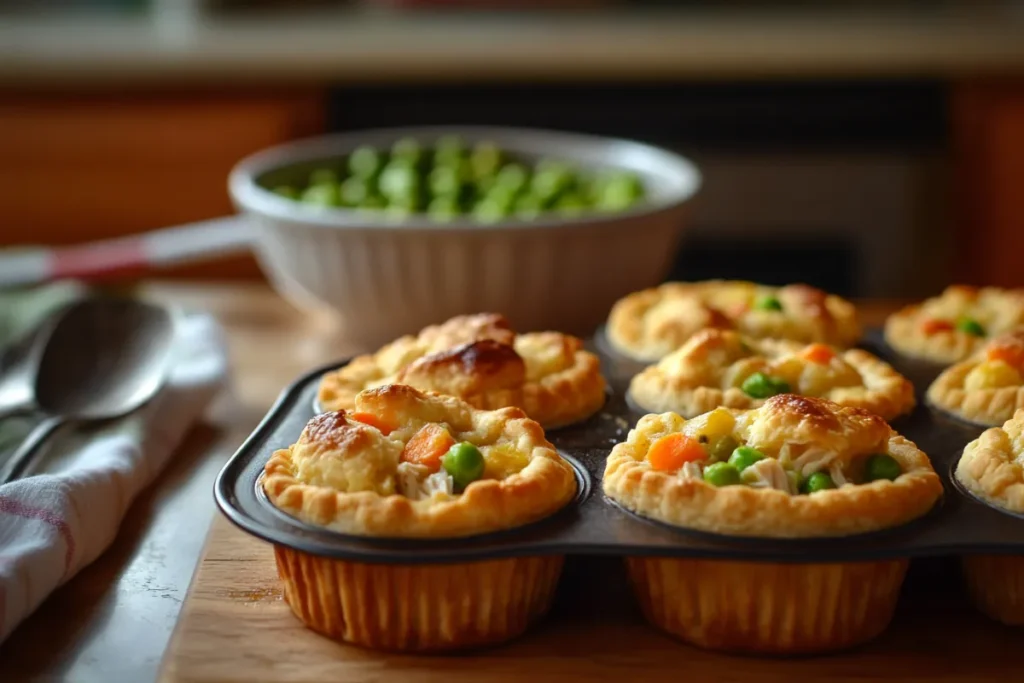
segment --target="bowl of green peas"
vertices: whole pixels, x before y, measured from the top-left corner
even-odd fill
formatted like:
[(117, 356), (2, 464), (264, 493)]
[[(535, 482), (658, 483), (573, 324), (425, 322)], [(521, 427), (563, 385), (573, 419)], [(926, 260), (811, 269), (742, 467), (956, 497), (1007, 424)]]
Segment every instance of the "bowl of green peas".
[(619, 296), (661, 281), (670, 267), (684, 229), (687, 210), (701, 183), (700, 173), (689, 160), (665, 149), (626, 140), (544, 130), (484, 127), (423, 127), (361, 131), (295, 142), (260, 152), (240, 162), (231, 173), (229, 187), (234, 203), (252, 222), (257, 258), (274, 287), (299, 307), (328, 311), (343, 324), (347, 338), (370, 347), (456, 314), (486, 311), (502, 312), (520, 329), (556, 329), (583, 334), (591, 332)]

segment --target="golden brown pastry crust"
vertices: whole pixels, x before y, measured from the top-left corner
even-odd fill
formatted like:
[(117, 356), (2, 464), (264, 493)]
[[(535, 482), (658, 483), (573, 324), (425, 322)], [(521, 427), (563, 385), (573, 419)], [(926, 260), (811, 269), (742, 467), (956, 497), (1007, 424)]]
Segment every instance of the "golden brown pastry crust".
[(1024, 409), (1020, 409), (1001, 426), (986, 430), (980, 437), (966, 446), (955, 470), (956, 479), (975, 495), (997, 506), (1012, 512), (1024, 514)]
[(992, 339), (973, 356), (944, 370), (929, 387), (926, 397), (929, 404), (962, 420), (984, 426), (997, 426), (1010, 419), (1018, 409), (1024, 408), (1024, 372), (1019, 372), (1011, 378), (1011, 384), (981, 388), (971, 386), (971, 375), (992, 366), (986, 356), (995, 348), (1018, 347), (1020, 356), (1024, 356), (1024, 329), (1018, 329)]
[(549, 429), (581, 421), (597, 412), (604, 405), (606, 384), (601, 372), (599, 358), (583, 349), (583, 342), (575, 337), (554, 332), (544, 332), (516, 335), (502, 316), (495, 314), (479, 314), (454, 318), (441, 325), (426, 328), (417, 336), (402, 337), (373, 354), (357, 357), (344, 367), (325, 375), (321, 381), (318, 397), (321, 408), (327, 410), (351, 410), (357, 394), (365, 389), (384, 384), (399, 383), (460, 398), (478, 408), (493, 409), (509, 406), (521, 407), (531, 417)]
[[(902, 355), (946, 365), (965, 359), (983, 347), (988, 339), (1024, 325), (1024, 290), (1009, 290), (989, 287), (977, 288), (961, 285), (953, 285), (944, 290), (941, 295), (906, 307), (888, 317), (884, 331), (886, 343)], [(981, 324), (987, 337), (980, 337), (955, 328), (955, 324), (961, 317), (968, 317)], [(940, 321), (952, 328), (927, 333), (925, 326), (928, 321)]]
[(696, 333), (683, 346), (632, 378), (628, 396), (641, 408), (650, 412), (675, 412), (689, 419), (719, 406), (741, 409), (755, 408), (763, 404), (765, 399), (751, 398), (739, 386), (746, 377), (757, 371), (787, 380), (793, 392), (825, 398), (843, 405), (865, 409), (889, 420), (910, 412), (915, 404), (913, 384), (880, 358), (860, 349), (835, 350), (835, 358), (828, 364), (819, 364), (808, 360), (802, 355), (809, 347), (801, 343), (784, 340), (760, 340), (745, 338), (733, 331), (709, 328)]
[[(855, 345), (862, 333), (853, 304), (841, 298), (803, 284), (774, 287), (741, 281), (712, 280), (692, 283), (672, 282), (628, 295), (613, 305), (606, 326), (606, 335), (611, 346), (621, 353), (637, 360), (656, 361), (680, 346), (692, 335), (703, 328), (734, 328), (748, 337), (786, 339), (803, 342), (822, 342), (845, 348)], [(782, 311), (755, 309), (752, 304), (764, 297), (775, 297), (782, 303)]]
[[(769, 455), (787, 444), (813, 445), (833, 451), (849, 463), (874, 452), (887, 452), (900, 463), (903, 473), (894, 481), (882, 480), (803, 495), (792, 495), (780, 490), (739, 485), (718, 488), (700, 479), (680, 477), (677, 473), (653, 470), (645, 458), (652, 441), (665, 434), (686, 430), (687, 420), (673, 413), (643, 416), (625, 442), (616, 445), (608, 458), (603, 480), (604, 493), (614, 500), (638, 514), (676, 526), (729, 535), (761, 537), (835, 537), (881, 530), (903, 524), (927, 513), (942, 494), (942, 486), (926, 455), (908, 440), (894, 432), (882, 418), (862, 410), (840, 406), (821, 399), (782, 394), (766, 401), (762, 407), (747, 411), (730, 410), (736, 420), (736, 433), (741, 439)], [(703, 416), (692, 420), (698, 429)]]
[[(310, 420), (296, 444), (275, 452), (266, 464), (262, 485), (271, 502), (280, 509), (308, 523), (348, 534), (382, 537), (423, 538), (449, 538), (487, 533), (520, 526), (549, 516), (572, 500), (577, 486), (573, 470), (546, 439), (542, 428), (517, 407), (482, 412), (453, 397), (425, 394), (405, 385), (386, 385), (361, 393), (355, 400), (357, 410), (399, 427), (385, 435), (376, 428), (351, 419), (342, 411), (324, 413)], [(396, 493), (396, 471), (403, 446), (425, 423), (443, 424), (457, 441), (469, 441), (485, 452), (490, 445), (512, 448), (529, 460), (523, 469), (502, 479), (481, 479), (472, 483), (458, 496), (441, 493), (417, 501)]]

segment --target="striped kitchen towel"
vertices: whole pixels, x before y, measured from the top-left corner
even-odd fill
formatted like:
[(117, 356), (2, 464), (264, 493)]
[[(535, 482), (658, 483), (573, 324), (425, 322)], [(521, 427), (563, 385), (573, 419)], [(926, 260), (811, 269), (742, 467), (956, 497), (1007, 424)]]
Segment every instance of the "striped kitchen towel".
[(56, 435), (38, 475), (0, 486), (0, 642), (55, 589), (99, 556), (110, 545), (133, 498), (159, 474), (192, 425), (223, 386), (227, 370), (225, 346), (218, 325), (206, 314), (181, 315), (176, 326), (175, 362), (167, 384), (153, 400), (133, 414), (97, 431)]

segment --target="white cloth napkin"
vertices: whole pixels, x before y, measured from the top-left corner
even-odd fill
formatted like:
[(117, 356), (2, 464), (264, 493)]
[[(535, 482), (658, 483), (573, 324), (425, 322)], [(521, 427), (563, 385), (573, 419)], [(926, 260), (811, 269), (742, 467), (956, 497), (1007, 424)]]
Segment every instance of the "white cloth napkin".
[(210, 316), (194, 314), (180, 316), (177, 322), (174, 364), (166, 386), (145, 407), (112, 425), (90, 433), (55, 437), (42, 474), (0, 486), (0, 642), (56, 588), (98, 557), (110, 545), (133, 498), (159, 474), (190, 427), (198, 419), (223, 385), (227, 370), (225, 346), (219, 328)]

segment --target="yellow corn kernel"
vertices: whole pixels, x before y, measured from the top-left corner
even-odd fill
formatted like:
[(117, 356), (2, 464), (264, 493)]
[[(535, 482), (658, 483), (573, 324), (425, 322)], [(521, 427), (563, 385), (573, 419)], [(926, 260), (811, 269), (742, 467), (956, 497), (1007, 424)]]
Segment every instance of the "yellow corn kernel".
[(505, 443), (482, 449), (482, 453), (485, 463), (483, 478), (500, 480), (517, 473), (526, 467), (530, 459), (529, 454), (521, 452), (512, 443)]
[(705, 435), (710, 439), (721, 436), (731, 434), (735, 424), (734, 416), (726, 410), (721, 408), (717, 408), (707, 414), (706, 422), (704, 428), (700, 430), (700, 433)]
[(965, 389), (970, 391), (1020, 385), (1024, 383), (1020, 372), (1005, 362), (1000, 360), (984, 361), (970, 371), (965, 379)]

